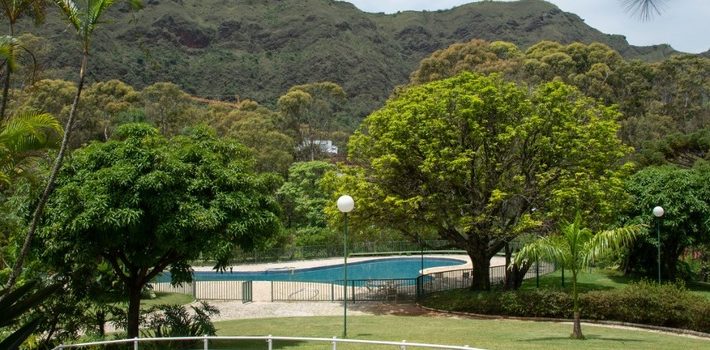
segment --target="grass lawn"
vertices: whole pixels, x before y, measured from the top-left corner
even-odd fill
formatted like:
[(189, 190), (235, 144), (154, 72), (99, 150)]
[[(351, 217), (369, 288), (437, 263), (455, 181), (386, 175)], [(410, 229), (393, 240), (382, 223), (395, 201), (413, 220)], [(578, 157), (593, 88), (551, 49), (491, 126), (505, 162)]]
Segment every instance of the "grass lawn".
[[(628, 283), (642, 280), (638, 277), (629, 277), (618, 271), (614, 270), (604, 270), (594, 269), (592, 270), (585, 270), (578, 275), (578, 287), (580, 292), (595, 290), (605, 290), (625, 287)], [(540, 277), (540, 288), (557, 289), (563, 289), (571, 292), (571, 271), (565, 271), (565, 284), (564, 288), (562, 287), (561, 270), (554, 272)], [(710, 283), (702, 282), (690, 282), (685, 287), (692, 293), (704, 296), (710, 300)], [(536, 288), (536, 281), (534, 277), (525, 281), (521, 287), (522, 290), (531, 290)]]
[(182, 305), (192, 303), (193, 299), (191, 295), (175, 293), (156, 292), (156, 298), (150, 299), (141, 299), (141, 308), (144, 309), (150, 308), (151, 306), (163, 304), (173, 304)]
[[(348, 318), (348, 330), (349, 338), (355, 339), (418, 342), (477, 347), (487, 349), (616, 349), (680, 349), (684, 350), (699, 349), (710, 349), (710, 339), (701, 339), (636, 330), (609, 328), (583, 324), (582, 331), (588, 339), (583, 341), (569, 339), (571, 324), (506, 320), (484, 320), (462, 319), (450, 317), (404, 316), (354, 316)], [(342, 317), (303, 317), (291, 318), (251, 319), (219, 322), (215, 323), (219, 335), (248, 335), (301, 336), (331, 338), (342, 334)], [(275, 342), (274, 349), (330, 349), (332, 345), (325, 343)], [(216, 348), (265, 349), (263, 342), (231, 344), (214, 344)], [(339, 345), (337, 349), (392, 349), (392, 347), (374, 347), (370, 345)]]

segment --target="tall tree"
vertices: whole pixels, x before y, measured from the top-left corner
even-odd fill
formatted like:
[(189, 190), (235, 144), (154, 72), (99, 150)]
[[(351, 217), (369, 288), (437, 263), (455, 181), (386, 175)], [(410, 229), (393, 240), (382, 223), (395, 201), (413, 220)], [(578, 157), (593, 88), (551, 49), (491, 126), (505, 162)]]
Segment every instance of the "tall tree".
[(140, 96), (132, 87), (118, 80), (110, 80), (103, 82), (98, 82), (88, 86), (85, 90), (82, 99), (82, 109), (77, 123), (76, 140), (72, 143), (76, 146), (87, 143), (92, 140), (96, 140), (107, 141), (114, 129), (120, 122), (119, 117), (130, 110), (135, 109), (139, 106)]
[(303, 245), (317, 245), (332, 243), (332, 230), (327, 229), (327, 221), (323, 211), (330, 202), (330, 194), (321, 187), (321, 181), (326, 172), (336, 170), (335, 165), (321, 161), (313, 161), (311, 162), (299, 162), (292, 164), (289, 169), (287, 181), (282, 185), (277, 194), (283, 209), (283, 220), (286, 228), (290, 230), (295, 241)]
[(203, 256), (217, 257), (222, 263), (235, 246), (249, 249), (271, 237), (279, 228), (277, 205), (273, 195), (277, 184), (268, 176), (255, 175), (252, 171), (253, 161), (247, 149), (240, 144), (216, 138), (211, 130), (200, 128), (193, 130), (186, 136), (177, 136), (169, 140), (158, 134), (156, 129), (144, 124), (125, 124), (116, 131), (114, 140), (104, 143), (95, 143), (76, 151), (58, 180), (57, 189), (47, 208), (46, 225), (42, 235), (44, 260), (63, 270), (68, 266), (94, 266), (104, 260), (112, 267), (114, 276), (121, 281), (129, 297), (127, 337), (138, 337), (140, 295), (143, 287), (161, 272), (169, 270), (175, 283), (192, 280), (190, 262)]
[[(22, 270), (23, 264), (27, 256), (45, 206), (53, 190), (57, 175), (62, 166), (74, 125), (76, 113), (84, 83), (88, 62), (91, 41), (94, 31), (98, 25), (104, 12), (113, 4), (115, 0), (86, 0), (83, 8), (79, 7), (75, 1), (69, 0), (52, 0), (60, 9), (71, 26), (75, 29), (81, 44), (82, 57), (76, 91), (69, 114), (60, 148), (55, 160), (45, 187), (34, 212), (23, 245), (5, 286), (8, 289), (13, 287)], [(128, 0), (134, 8), (140, 6), (140, 0)]]
[(3, 83), (2, 102), (0, 106), (0, 121), (4, 120), (9, 96), (9, 92), (11, 81), (11, 74), (14, 70), (14, 60), (16, 43), (15, 36), (15, 26), (19, 18), (29, 12), (34, 18), (36, 23), (40, 23), (44, 20), (46, 0), (4, 0), (0, 2), (0, 7), (9, 24), (9, 37), (5, 40), (6, 44), (4, 55), (5, 56), (5, 75)]
[(520, 265), (530, 261), (553, 261), (572, 272), (572, 291), (574, 322), (571, 337), (577, 339), (584, 339), (581, 329), (579, 300), (577, 288), (577, 279), (580, 272), (601, 256), (614, 252), (618, 252), (621, 248), (628, 247), (642, 231), (643, 226), (639, 225), (631, 226), (595, 233), (588, 228), (584, 227), (581, 219), (578, 214), (573, 221), (562, 226), (559, 234), (543, 237), (523, 247), (515, 256), (513, 264)]
[(345, 97), (345, 93), (339, 85), (329, 82), (321, 82), (291, 87), (287, 93), (279, 98), (278, 107), (284, 117), (287, 128), (292, 131), (302, 154), (305, 150), (305, 156), (297, 157), (298, 160), (308, 160), (313, 161), (320, 152), (320, 147), (317, 143), (332, 126), (336, 118), (336, 114)]
[[(664, 280), (676, 280), (679, 258), (687, 248), (710, 243), (710, 171), (710, 163), (700, 160), (691, 168), (683, 168), (669, 165), (648, 167), (635, 174), (627, 180), (627, 189), (631, 195), (635, 204), (626, 211), (625, 215), (632, 222), (647, 223), (651, 229), (648, 236), (635, 244), (626, 263), (626, 271), (635, 271), (655, 276), (658, 272), (656, 251), (659, 244), (661, 249), (661, 271)], [(665, 212), (660, 223), (655, 221), (651, 213), (655, 206), (663, 207)], [(656, 224), (660, 224), (660, 232), (656, 232)], [(660, 243), (656, 238), (660, 234)]]
[(180, 129), (186, 126), (190, 117), (186, 110), (189, 104), (189, 95), (180, 89), (178, 85), (168, 82), (159, 82), (146, 87), (141, 93), (145, 106), (146, 119), (158, 128), (165, 135), (174, 135), (180, 132)]
[(576, 89), (561, 83), (547, 83), (529, 93), (527, 89), (504, 81), (498, 76), (487, 77), (464, 73), (454, 77), (403, 90), (390, 99), (385, 106), (368, 117), (349, 142), (349, 158), (356, 166), (341, 182), (341, 191), (356, 197), (358, 210), (352, 214), (353, 220), (367, 218), (371, 223), (395, 228), (414, 238), (418, 232), (432, 231), (468, 252), (473, 264), (472, 289), (490, 289), (489, 268), (490, 260), (507, 242), (521, 233), (539, 229), (560, 218), (571, 217), (573, 208), (579, 208), (594, 222), (607, 222), (615, 212), (612, 204), (624, 193), (619, 177), (623, 169), (620, 161), (630, 150), (616, 137), (618, 112), (580, 94)]
[(218, 135), (232, 137), (251, 149), (255, 156), (257, 163), (257, 170), (263, 172), (276, 172), (285, 176), (288, 172), (289, 167), (293, 161), (294, 140), (281, 129), (280, 115), (250, 100), (243, 100), (235, 106), (236, 108), (224, 113), (219, 113), (209, 122), (218, 130)]

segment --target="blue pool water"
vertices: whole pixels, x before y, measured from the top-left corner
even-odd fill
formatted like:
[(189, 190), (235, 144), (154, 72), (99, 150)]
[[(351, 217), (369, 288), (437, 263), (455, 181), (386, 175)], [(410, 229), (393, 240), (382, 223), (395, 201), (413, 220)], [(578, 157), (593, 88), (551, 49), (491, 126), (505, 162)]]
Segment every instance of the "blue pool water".
[[(284, 263), (284, 267), (265, 271), (251, 272), (242, 272), (235, 270), (231, 273), (228, 271), (223, 273), (211, 271), (202, 271), (194, 272), (194, 280), (203, 281), (227, 280), (278, 281), (298, 281), (331, 282), (343, 279), (343, 264), (303, 269), (288, 269), (288, 263)], [(393, 258), (379, 259), (352, 263), (348, 263), (348, 280), (414, 278), (418, 277), (422, 264), (421, 258)], [(465, 264), (464, 260), (448, 258), (424, 258), (424, 268)], [(157, 282), (168, 282), (170, 277), (166, 274), (157, 278)]]

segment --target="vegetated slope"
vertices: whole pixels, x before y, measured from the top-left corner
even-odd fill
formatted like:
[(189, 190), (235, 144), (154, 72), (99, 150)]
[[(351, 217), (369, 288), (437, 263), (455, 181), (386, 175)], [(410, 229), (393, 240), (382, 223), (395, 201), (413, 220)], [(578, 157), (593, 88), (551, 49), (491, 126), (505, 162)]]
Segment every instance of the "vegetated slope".
[[(144, 10), (132, 13), (118, 6), (112, 12), (112, 21), (103, 25), (96, 34), (91, 62), (91, 77), (96, 80), (120, 79), (139, 88), (158, 81), (172, 81), (194, 95), (220, 99), (248, 98), (270, 105), (291, 86), (308, 82), (333, 81), (343, 86), (350, 97), (346, 109), (357, 121), (382, 103), (396, 85), (405, 83), (422, 58), (455, 42), (467, 41), (476, 38), (511, 41), (524, 48), (544, 39), (568, 43), (576, 41), (606, 43), (628, 58), (660, 59), (674, 52), (669, 46), (631, 47), (623, 37), (604, 34), (588, 26), (576, 15), (563, 12), (553, 5), (537, 0), (473, 3), (445, 11), (427, 12), (408, 11), (392, 15), (364, 13), (350, 3), (328, 0), (146, 0)], [(79, 60), (77, 45), (58, 15), (50, 15), (48, 24), (40, 28), (24, 27), (47, 38), (51, 60), (45, 62), (47, 76), (72, 79)]]

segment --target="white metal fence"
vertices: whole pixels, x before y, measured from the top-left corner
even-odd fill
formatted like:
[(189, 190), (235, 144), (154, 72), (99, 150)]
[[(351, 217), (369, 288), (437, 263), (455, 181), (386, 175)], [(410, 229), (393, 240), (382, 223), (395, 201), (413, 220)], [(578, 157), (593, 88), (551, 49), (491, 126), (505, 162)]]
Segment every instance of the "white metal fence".
[(270, 335), (266, 336), (221, 336), (185, 337), (145, 338), (138, 338), (95, 342), (66, 345), (60, 345), (52, 350), (79, 349), (83, 348), (100, 349), (107, 346), (125, 345), (132, 346), (134, 350), (140, 350), (142, 345), (146, 347), (150, 345), (154, 346), (161, 342), (197, 342), (202, 344), (201, 348), (205, 350), (210, 350), (210, 342), (237, 341), (264, 341), (264, 349), (272, 350), (275, 342), (279, 341), (294, 342), (302, 342), (326, 344), (330, 344), (332, 350), (337, 350), (339, 345), (361, 345), (367, 348), (374, 346), (385, 349), (390, 348), (405, 350), (411, 348), (466, 350), (484, 350), (479, 348), (472, 348), (467, 345), (461, 346), (443, 345), (420, 343), (411, 343), (404, 341), (399, 342), (366, 340), (331, 338), (291, 337), (274, 336)]

